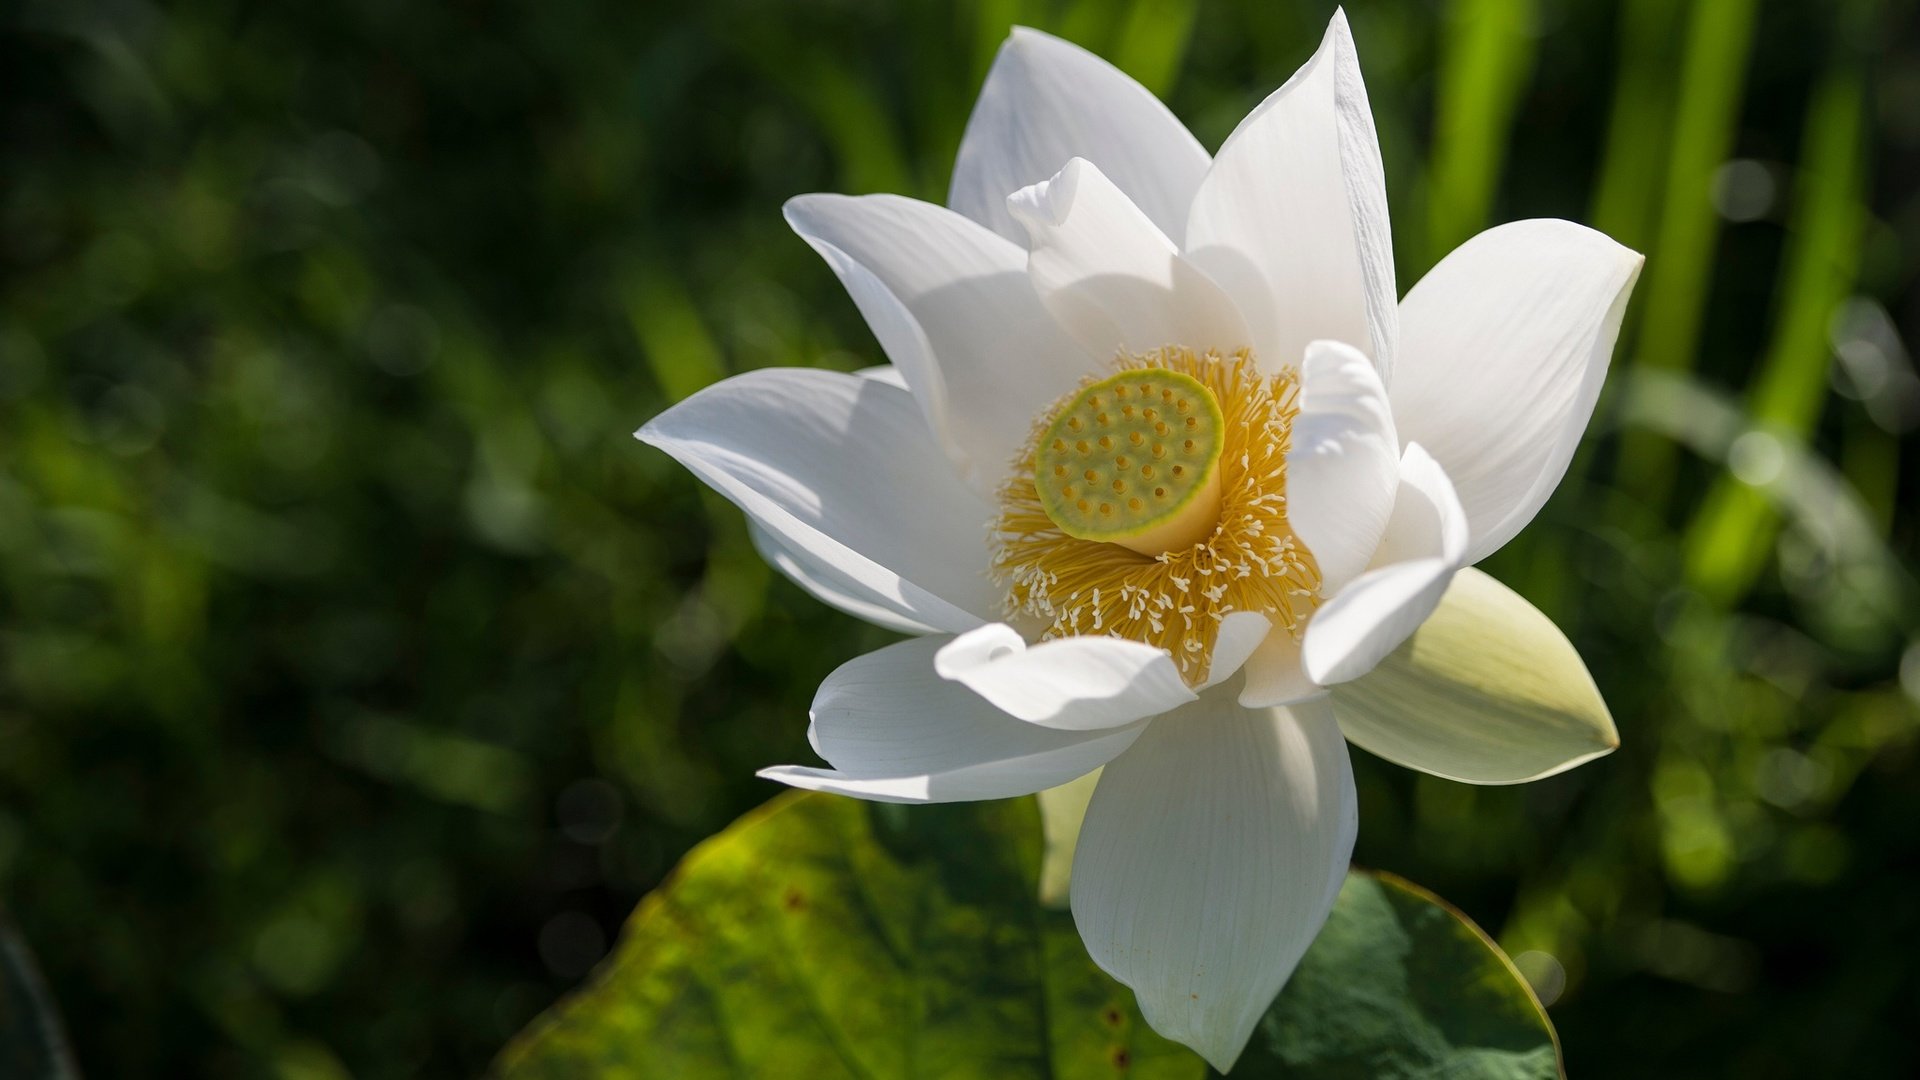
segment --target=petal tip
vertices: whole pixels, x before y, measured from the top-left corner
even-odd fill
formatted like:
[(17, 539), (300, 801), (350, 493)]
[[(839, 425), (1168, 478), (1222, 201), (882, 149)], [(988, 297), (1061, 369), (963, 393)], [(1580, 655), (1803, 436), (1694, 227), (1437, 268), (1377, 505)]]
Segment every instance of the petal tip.
[(672, 437), (663, 430), (661, 422), (672, 410), (672, 406), (660, 414), (644, 423), (631, 434), (633, 438), (646, 445), (666, 450), (666, 444), (672, 441)]
[(783, 202), (781, 208), (782, 217), (794, 231), (804, 234), (807, 230), (803, 223), (809, 212), (816, 205), (832, 196), (822, 193), (802, 193), (790, 197)]
[(1614, 752), (1620, 748), (1622, 741), (1616, 726), (1609, 712), (1604, 716), (1605, 722), (1598, 741), (1599, 752), (1603, 755)]
[(1230, 1072), (1243, 1052), (1251, 1033), (1249, 1033), (1248, 1039), (1242, 1039), (1238, 1045), (1229, 1050), (1211, 1047), (1205, 1048), (1197, 1046), (1195, 1048), (1214, 1070), (1224, 1075)]
[(1031, 241), (1037, 244), (1047, 231), (1062, 226), (1072, 212), (1083, 168), (1092, 167), (1083, 158), (1074, 157), (1058, 172), (1051, 177), (1015, 191), (1007, 197), (1006, 204), (1009, 214), (1027, 230)]

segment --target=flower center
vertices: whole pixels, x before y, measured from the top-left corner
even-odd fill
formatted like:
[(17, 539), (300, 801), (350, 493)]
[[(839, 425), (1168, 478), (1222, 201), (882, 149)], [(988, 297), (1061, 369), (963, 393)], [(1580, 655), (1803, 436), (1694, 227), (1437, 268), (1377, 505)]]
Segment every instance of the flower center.
[(1047, 517), (1065, 534), (1078, 539), (1116, 543), (1149, 557), (1194, 544), (1213, 531), (1220, 509), (1219, 461), (1224, 441), (1224, 420), (1214, 395), (1195, 378), (1169, 369), (1126, 370), (1082, 389), (1057, 410), (1035, 446), (1034, 484)]
[(1291, 371), (1262, 376), (1246, 349), (1227, 356), (1174, 347), (1118, 358), (1115, 375), (1092, 380), (1041, 413), (1015, 470), (1000, 491), (1000, 512), (994, 526), (994, 573), (1006, 588), (1008, 613), (1038, 622), (1042, 639), (1100, 632), (1167, 648), (1190, 684), (1204, 681), (1221, 620), (1234, 611), (1255, 611), (1296, 635), (1318, 598), (1319, 571), (1286, 520), (1286, 458), (1298, 402), (1298, 377)]

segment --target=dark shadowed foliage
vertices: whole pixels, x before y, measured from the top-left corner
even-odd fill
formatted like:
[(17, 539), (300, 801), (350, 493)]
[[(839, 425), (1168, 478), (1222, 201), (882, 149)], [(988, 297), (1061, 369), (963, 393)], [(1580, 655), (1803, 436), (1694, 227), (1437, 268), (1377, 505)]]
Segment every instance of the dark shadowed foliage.
[[(884, 359), (832, 276), (780, 220), (780, 202), (804, 190), (893, 191), (939, 200), (972, 96), (1010, 22), (1032, 23), (1097, 49), (1163, 95), (1209, 147), (1310, 53), (1333, 6), (1325, 0), (632, 3), (246, 4), (223, 0), (20, 0), (0, 13), (0, 901), (35, 954), (88, 1076), (470, 1076), (604, 957), (627, 914), (692, 845), (776, 793), (756, 767), (807, 761), (806, 706), (826, 671), (889, 638), (811, 600), (760, 563), (738, 514), (628, 433), (666, 405), (729, 373), (776, 364), (855, 369)], [(1915, 1076), (1920, 911), (1917, 537), (1920, 285), (1920, 23), (1912, 0), (1358, 0), (1348, 6), (1384, 147), (1402, 292), (1448, 248), (1490, 222), (1553, 215), (1589, 222), (1649, 256), (1604, 401), (1566, 483), (1532, 527), (1486, 566), (1550, 615), (1584, 653), (1625, 740), (1617, 754), (1524, 788), (1478, 788), (1417, 776), (1357, 752), (1361, 861), (1431, 887), (1500, 939), (1550, 1008), (1574, 1076)]]

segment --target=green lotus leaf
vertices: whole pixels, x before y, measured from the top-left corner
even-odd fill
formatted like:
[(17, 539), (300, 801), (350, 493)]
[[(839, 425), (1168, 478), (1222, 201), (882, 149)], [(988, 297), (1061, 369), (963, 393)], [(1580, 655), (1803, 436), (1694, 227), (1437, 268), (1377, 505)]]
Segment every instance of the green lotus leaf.
[[(794, 791), (782, 795), (694, 849), (663, 885), (639, 904), (614, 952), (584, 987), (539, 1018), (504, 1050), (495, 1071), (510, 1080), (552, 1077), (1065, 1078), (1200, 1078), (1208, 1073), (1198, 1056), (1146, 1028), (1128, 991), (1092, 964), (1066, 912), (1041, 902), (1042, 825), (1034, 799), (907, 808)], [(1531, 1078), (1557, 1076), (1558, 1047), (1543, 1012), (1503, 955), (1472, 924), (1418, 888), (1386, 875), (1352, 874), (1322, 934), (1267, 1017), (1234, 1076)]]

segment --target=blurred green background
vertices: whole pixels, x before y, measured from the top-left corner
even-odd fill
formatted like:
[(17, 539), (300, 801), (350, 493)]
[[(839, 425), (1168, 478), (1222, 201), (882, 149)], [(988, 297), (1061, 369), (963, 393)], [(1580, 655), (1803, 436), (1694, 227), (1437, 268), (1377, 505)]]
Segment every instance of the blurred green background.
[[(755, 767), (806, 760), (805, 709), (822, 675), (887, 636), (826, 610), (759, 563), (739, 515), (628, 433), (667, 404), (729, 373), (769, 365), (865, 366), (884, 359), (831, 275), (779, 219), (782, 199), (812, 189), (940, 197), (976, 87), (1011, 22), (1051, 29), (1105, 54), (1164, 97), (1210, 147), (1313, 50), (1333, 5), (1323, 0), (887, 3), (878, 0), (264, 5), (221, 0), (19, 0), (0, 17), (0, 900), (38, 956), (91, 1076), (468, 1075), (591, 967), (632, 905), (690, 845), (773, 793)], [(1549, 214), (1589, 222), (1649, 256), (1592, 436), (1553, 503), (1488, 569), (1550, 613), (1585, 654), (1626, 740), (1620, 753), (1541, 784), (1487, 790), (1416, 776), (1355, 751), (1363, 810), (1357, 860), (1429, 885), (1494, 931), (1551, 1004), (1573, 1075), (1920, 1075), (1919, 592), (1915, 586), (1920, 388), (1909, 353), (1920, 304), (1920, 23), (1911, 0), (1354, 0), (1350, 12), (1384, 148), (1402, 290), (1449, 248), (1489, 222)]]

